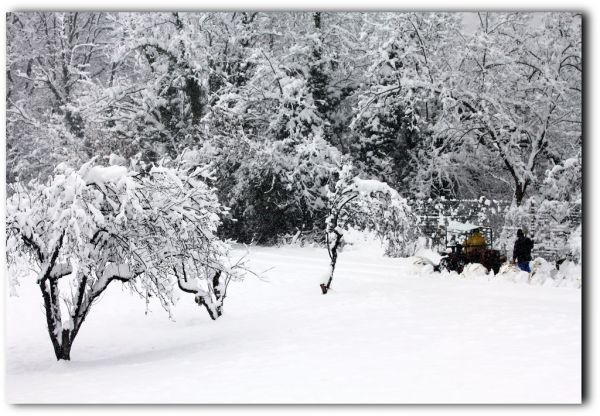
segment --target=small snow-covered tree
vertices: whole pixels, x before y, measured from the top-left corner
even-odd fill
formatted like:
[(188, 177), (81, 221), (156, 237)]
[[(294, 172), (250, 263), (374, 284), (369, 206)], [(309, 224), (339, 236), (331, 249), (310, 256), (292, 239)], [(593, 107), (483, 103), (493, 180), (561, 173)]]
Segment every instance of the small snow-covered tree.
[(366, 180), (358, 177), (356, 168), (347, 163), (341, 168), (334, 192), (330, 193), (329, 215), (326, 220), (326, 239), (328, 252), (330, 259), (330, 268), (327, 281), (320, 284), (324, 295), (330, 288), (338, 256), (338, 251), (342, 243), (345, 225), (351, 225), (357, 229), (372, 230), (387, 244), (386, 254), (398, 256), (409, 254), (411, 244), (416, 240), (416, 219), (413, 215), (406, 199), (400, 196), (398, 192), (385, 183), (377, 180)]
[(28, 186), (16, 185), (7, 203), (7, 249), (9, 266), (25, 258), (37, 273), (37, 281), (43, 297), (48, 330), (57, 360), (69, 360), (72, 345), (93, 304), (113, 280), (123, 282), (142, 295), (153, 295), (168, 312), (174, 301), (174, 288), (178, 286), (184, 291), (194, 293), (198, 303), (205, 306), (214, 320), (219, 314), (228, 281), (239, 276), (226, 262), (228, 246), (215, 236), (223, 210), (213, 190), (202, 181), (200, 168), (189, 174), (182, 170), (158, 166), (142, 168), (133, 164), (129, 167), (116, 165), (100, 166), (93, 160), (76, 169), (60, 164), (46, 183), (34, 181)]

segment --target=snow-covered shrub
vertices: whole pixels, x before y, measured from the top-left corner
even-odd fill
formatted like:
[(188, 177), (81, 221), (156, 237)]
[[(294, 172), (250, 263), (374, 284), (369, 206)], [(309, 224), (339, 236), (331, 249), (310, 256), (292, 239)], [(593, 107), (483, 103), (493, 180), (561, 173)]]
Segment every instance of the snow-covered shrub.
[(557, 258), (569, 258), (577, 262), (581, 262), (581, 237), (582, 233), (581, 224), (582, 174), (582, 159), (581, 150), (573, 157), (569, 158), (547, 170), (540, 192), (542, 200), (536, 211), (536, 232), (538, 239), (543, 238), (549, 240), (549, 246), (556, 246)]
[(504, 263), (500, 268), (499, 273), (494, 277), (497, 279), (517, 283), (529, 283), (530, 274), (520, 269), (515, 265), (510, 263)]
[(490, 276), (494, 276), (493, 275), (493, 271), (491, 271), (491, 275), (486, 268), (486, 267), (478, 263), (470, 263), (465, 265), (463, 270), (460, 276), (466, 279), (477, 280), (483, 279), (481, 280), (489, 280)]
[(202, 165), (210, 162), (214, 166), (220, 200), (230, 208), (230, 216), (224, 219), (223, 235), (247, 243), (271, 244), (283, 240), (289, 241), (299, 231), (306, 241), (315, 229), (322, 230), (329, 187), (335, 180), (340, 157), (339, 151), (317, 135), (298, 140), (288, 138), (271, 142), (257, 142), (243, 137), (216, 137), (207, 142), (200, 150), (190, 151), (185, 154), (186, 163)]
[(49, 333), (57, 359), (70, 359), (71, 346), (94, 301), (101, 295), (110, 283), (116, 280), (123, 282), (142, 295), (156, 297), (167, 311), (175, 301), (174, 290), (178, 285), (184, 291), (194, 293), (199, 304), (205, 305), (212, 318), (218, 317), (229, 279), (240, 276), (227, 263), (228, 246), (215, 235), (223, 210), (213, 190), (202, 181), (200, 169), (188, 174), (176, 169), (158, 166), (137, 170), (134, 162), (129, 166), (99, 166), (92, 160), (76, 170), (61, 163), (46, 183), (32, 181), (28, 186), (16, 185), (7, 203), (7, 249), (9, 265), (13, 265), (25, 256), (37, 274), (37, 281), (43, 297)]
[(491, 278), (513, 283), (528, 284), (537, 286), (552, 287), (560, 287), (581, 288), (581, 265), (567, 260), (562, 263), (557, 270), (556, 264), (541, 257), (537, 257), (530, 263), (531, 273), (520, 270), (517, 265), (510, 263), (506, 263), (502, 265), (498, 274), (489, 278)]
[(559, 201), (577, 202), (581, 202), (582, 166), (582, 156), (580, 150), (575, 157), (566, 159), (563, 163), (555, 165), (550, 169), (546, 171), (546, 175), (542, 184), (541, 194), (547, 199)]
[(413, 255), (419, 247), (419, 230), (417, 226), (417, 221), (405, 199), (401, 197), (396, 193), (388, 196), (381, 200), (377, 199), (379, 203), (371, 202), (370, 200), (365, 202), (371, 205), (374, 214), (368, 218), (372, 221), (372, 226), (385, 243), (386, 247), (386, 255), (393, 257), (403, 257)]
[(581, 288), (581, 265), (575, 263), (570, 261), (565, 261), (557, 267), (556, 263), (546, 261), (545, 259), (538, 257), (531, 262), (531, 266), (532, 272), (530, 278), (529, 283), (533, 285), (537, 285), (549, 287), (564, 287)]
[(567, 260), (561, 264), (559, 269), (556, 274), (557, 286), (564, 287), (581, 288), (582, 282), (582, 265)]
[(555, 265), (541, 257), (537, 257), (530, 263), (530, 267), (532, 271), (529, 283), (533, 285), (552, 286), (557, 272)]

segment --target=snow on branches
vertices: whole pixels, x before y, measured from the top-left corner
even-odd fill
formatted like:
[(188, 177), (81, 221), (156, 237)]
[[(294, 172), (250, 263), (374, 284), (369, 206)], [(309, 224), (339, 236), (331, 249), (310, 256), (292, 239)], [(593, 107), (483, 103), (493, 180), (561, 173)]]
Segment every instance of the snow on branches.
[(338, 181), (335, 187), (335, 191), (329, 194), (330, 203), (329, 214), (326, 220), (326, 239), (329, 257), (331, 261), (328, 281), (320, 284), (324, 295), (330, 287), (336, 263), (339, 249), (343, 238), (344, 226), (350, 225), (357, 229), (372, 230), (387, 244), (386, 254), (400, 256), (414, 254), (414, 243), (417, 237), (416, 228), (416, 220), (406, 200), (387, 184), (377, 180), (358, 178), (355, 167), (350, 164), (346, 164), (341, 167)]
[(219, 314), (228, 281), (241, 275), (227, 261), (228, 246), (215, 235), (223, 209), (212, 189), (199, 179), (198, 170), (191, 173), (161, 165), (142, 169), (133, 161), (130, 166), (99, 166), (94, 158), (76, 170), (61, 163), (46, 184), (33, 180), (28, 186), (16, 185), (7, 203), (7, 250), (10, 265), (25, 257), (37, 272), (37, 281), (43, 295), (49, 333), (58, 359), (69, 359), (71, 345), (93, 303), (113, 280), (125, 282), (141, 295), (154, 296), (168, 312), (175, 301), (174, 288), (176, 284), (184, 291), (194, 293), (199, 304), (204, 304), (214, 320)]

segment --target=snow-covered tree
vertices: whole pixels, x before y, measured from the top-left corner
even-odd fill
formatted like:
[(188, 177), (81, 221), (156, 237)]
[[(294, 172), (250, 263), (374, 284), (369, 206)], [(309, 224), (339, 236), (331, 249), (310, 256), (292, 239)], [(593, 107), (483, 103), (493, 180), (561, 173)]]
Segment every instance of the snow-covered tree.
[[(440, 142), (438, 149), (472, 155), (471, 161), (489, 163), (506, 173), (504, 180), (511, 184), (515, 204), (521, 204), (530, 186), (536, 183), (551, 159), (563, 160), (565, 150), (571, 150), (581, 136), (581, 15), (569, 13), (528, 14), (520, 13), (479, 13), (480, 25), (472, 35), (466, 36), (456, 53), (459, 59), (453, 67), (453, 77), (446, 80), (440, 90), (443, 103), (443, 114), (436, 126), (436, 136)], [(490, 156), (481, 157), (480, 149), (486, 149)]]
[(161, 166), (143, 167), (133, 163), (128, 167), (119, 165), (101, 166), (93, 160), (76, 169), (60, 164), (47, 182), (34, 181), (28, 186), (16, 185), (7, 203), (7, 248), (9, 265), (25, 259), (36, 272), (36, 278), (43, 297), (48, 330), (57, 359), (69, 360), (72, 345), (93, 304), (112, 282), (120, 280), (139, 293), (156, 297), (167, 311), (175, 300), (173, 289), (178, 286), (184, 291), (194, 293), (198, 303), (205, 306), (214, 320), (219, 315), (228, 281), (240, 275), (227, 261), (228, 246), (215, 236), (223, 210), (214, 193), (202, 180), (203, 171), (199, 168), (188, 174), (184, 171)]
[(338, 257), (338, 251), (343, 241), (344, 229), (349, 225), (357, 229), (375, 231), (381, 240), (387, 244), (386, 254), (401, 256), (413, 254), (414, 245), (417, 235), (417, 222), (406, 199), (400, 196), (398, 192), (385, 183), (377, 180), (365, 180), (357, 176), (357, 169), (347, 162), (340, 168), (339, 179), (335, 186), (335, 190), (329, 194), (329, 214), (326, 220), (326, 240), (328, 252), (330, 259), (330, 269), (326, 282), (321, 283), (321, 289), (324, 295), (330, 288)]
[(59, 162), (70, 160), (79, 163), (89, 159), (103, 143), (90, 123), (96, 108), (90, 109), (97, 88), (108, 76), (109, 65), (107, 54), (112, 22), (107, 13), (77, 12), (27, 12), (29, 13), (7, 13), (7, 131), (9, 139), (7, 143), (7, 182), (48, 176)]
[[(195, 144), (202, 137), (201, 120), (207, 113), (208, 97), (208, 48), (206, 24), (210, 17), (203, 13), (174, 13), (116, 13), (113, 18), (119, 23), (114, 33), (115, 48), (111, 60), (119, 66), (112, 80), (116, 96), (123, 99), (109, 101), (107, 120), (108, 127), (114, 135), (140, 152), (145, 160), (156, 161), (165, 156), (176, 158), (188, 146)], [(126, 97), (121, 97), (121, 91), (129, 92)]]
[(226, 220), (223, 229), (226, 235), (248, 242), (274, 243), (279, 235), (300, 231), (310, 231), (321, 226), (328, 186), (334, 183), (339, 154), (329, 137), (333, 127), (329, 118), (331, 106), (329, 78), (325, 74), (333, 65), (327, 60), (318, 59), (317, 55), (326, 53), (319, 32), (322, 28), (321, 17), (306, 13), (247, 13), (230, 15), (219, 24), (222, 29), (212, 40), (220, 45), (211, 70), (210, 110), (205, 120), (209, 138), (197, 149), (202, 163), (209, 161), (214, 164), (220, 185), (220, 198), (231, 210), (231, 220)]
[(355, 134), (351, 152), (360, 168), (369, 176), (394, 184), (406, 190), (418, 188), (420, 184), (416, 183), (415, 176), (430, 157), (426, 144), (431, 135), (431, 130), (439, 115), (439, 93), (434, 86), (440, 85), (447, 76), (451, 51), (460, 25), (460, 17), (455, 13), (384, 13), (373, 16), (371, 24), (375, 29), (374, 34), (365, 37), (371, 46), (366, 53), (369, 57), (369, 69), (365, 74), (367, 88), (359, 91), (354, 118), (352, 123)]

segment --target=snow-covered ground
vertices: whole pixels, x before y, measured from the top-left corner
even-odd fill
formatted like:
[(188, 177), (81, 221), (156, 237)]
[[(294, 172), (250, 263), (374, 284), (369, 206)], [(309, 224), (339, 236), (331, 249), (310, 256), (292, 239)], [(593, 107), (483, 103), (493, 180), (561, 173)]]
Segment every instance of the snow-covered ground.
[(252, 277), (231, 284), (223, 316), (215, 322), (184, 293), (171, 320), (157, 304), (151, 304), (151, 312), (145, 315), (145, 302), (124, 291), (118, 282), (111, 286), (92, 310), (73, 346), (71, 362), (55, 362), (45, 325), (40, 292), (32, 280), (18, 287), (19, 297), (10, 297), (7, 302), (6, 383), (8, 401), (15, 403), (463, 403), (579, 403), (581, 399), (581, 289), (527, 284), (517, 278), (505, 279), (491, 278), (475, 271), (466, 277), (428, 272), (427, 266), (414, 265), (412, 259), (390, 259), (371, 249), (347, 249), (340, 256), (331, 292), (323, 296), (318, 286), (328, 262), (325, 249), (292, 247), (273, 248), (251, 247), (251, 267), (258, 271), (268, 269), (265, 281)]

